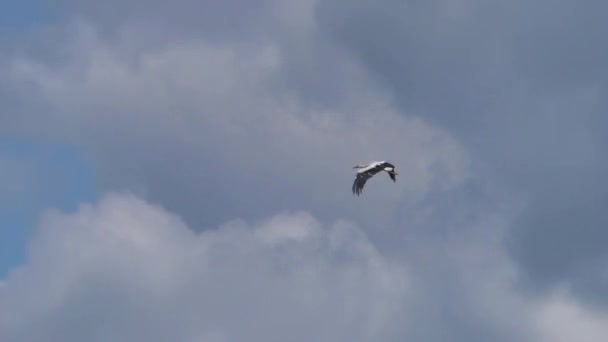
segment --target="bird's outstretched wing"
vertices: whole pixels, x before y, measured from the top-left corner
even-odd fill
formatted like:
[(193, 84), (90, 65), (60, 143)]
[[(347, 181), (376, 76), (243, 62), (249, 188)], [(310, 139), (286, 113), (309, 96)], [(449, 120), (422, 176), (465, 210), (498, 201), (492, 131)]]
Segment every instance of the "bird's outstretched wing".
[[(383, 170), (386, 166), (387, 162), (378, 162), (371, 164), (366, 168), (359, 170), (353, 183), (352, 190), (353, 194), (360, 195), (368, 179), (369, 179), (379, 172)], [(395, 178), (392, 175), (391, 178)]]
[(368, 179), (372, 177), (374, 175), (367, 173), (358, 173), (353, 183), (352, 188), (353, 194), (356, 194), (358, 197), (362, 191), (364, 186)]

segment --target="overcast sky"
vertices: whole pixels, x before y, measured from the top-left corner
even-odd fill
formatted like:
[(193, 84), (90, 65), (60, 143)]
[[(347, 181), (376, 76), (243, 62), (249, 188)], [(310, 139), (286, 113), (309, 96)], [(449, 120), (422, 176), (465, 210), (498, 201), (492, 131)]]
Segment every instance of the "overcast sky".
[[(0, 153), (0, 341), (431, 341), (606, 341), (608, 337), (608, 161), (605, 151), (608, 144), (608, 47), (605, 43), (607, 3), (589, 2), (444, 0), (440, 1), (344, 0), (116, 1), (34, 0), (26, 2), (9, 1), (6, 12), (0, 19)], [(399, 173), (396, 184), (383, 174), (370, 180), (361, 197), (352, 197), (353, 165), (373, 160), (391, 160)]]

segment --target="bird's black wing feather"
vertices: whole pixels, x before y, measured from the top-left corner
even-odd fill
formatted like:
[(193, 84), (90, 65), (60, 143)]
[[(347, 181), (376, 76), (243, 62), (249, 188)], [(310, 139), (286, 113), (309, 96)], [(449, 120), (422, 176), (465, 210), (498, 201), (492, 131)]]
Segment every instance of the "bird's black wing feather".
[(358, 173), (353, 183), (352, 189), (353, 193), (359, 196), (363, 189), (367, 180), (373, 176), (373, 174), (369, 173), (365, 172), (367, 173)]
[(352, 189), (353, 193), (359, 196), (361, 194), (367, 180), (374, 176), (376, 174), (384, 169), (386, 163), (383, 163), (362, 172), (357, 173), (357, 175), (353, 183)]

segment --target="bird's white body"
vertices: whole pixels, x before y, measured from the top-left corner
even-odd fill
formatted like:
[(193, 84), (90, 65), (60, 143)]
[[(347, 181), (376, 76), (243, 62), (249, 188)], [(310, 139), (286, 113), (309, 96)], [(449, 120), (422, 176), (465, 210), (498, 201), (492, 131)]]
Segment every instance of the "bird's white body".
[[(386, 162), (384, 161), (375, 161), (368, 164), (366, 165), (368, 166), (362, 165), (358, 165), (355, 167), (359, 168), (358, 173), (363, 173), (369, 171), (369, 170), (374, 168)], [(388, 169), (390, 168), (386, 167), (385, 170), (385, 171), (389, 171)]]

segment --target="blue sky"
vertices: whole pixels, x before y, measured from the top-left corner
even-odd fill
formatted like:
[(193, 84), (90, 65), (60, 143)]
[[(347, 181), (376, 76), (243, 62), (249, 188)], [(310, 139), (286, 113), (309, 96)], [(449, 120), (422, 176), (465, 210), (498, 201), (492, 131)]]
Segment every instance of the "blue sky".
[(40, 0), (29, 0), (25, 1), (13, 0), (9, 0), (2, 3), (2, 11), (0, 11), (0, 39), (17, 35), (43, 25), (49, 21), (50, 14), (46, 5)]
[(23, 263), (26, 256), (26, 250), (27, 242), (35, 230), (39, 217), (46, 209), (55, 208), (68, 212), (74, 211), (81, 201), (93, 201), (96, 197), (93, 168), (85, 159), (80, 151), (65, 145), (39, 145), (23, 141), (5, 141), (0, 143), (0, 165), (4, 165), (1, 172), (0, 187), (2, 191), (0, 198), (0, 273), (0, 279), (6, 278), (11, 269)]
[[(24, 262), (27, 242), (35, 228), (39, 215), (46, 209), (52, 207), (68, 210), (73, 209), (79, 200), (91, 200), (95, 194), (91, 169), (78, 152), (66, 146), (56, 145), (52, 146), (38, 145), (25, 141), (14, 141), (0, 140), (0, 162), (4, 167), (1, 173), (0, 188), (3, 192), (0, 196), (0, 268), (0, 279), (5, 279), (11, 269)], [(48, 10), (42, 1), (34, 0), (26, 1), (10, 0), (3, 3), (0, 13), (0, 40), (14, 40), (36, 28), (47, 24), (50, 18)]]

